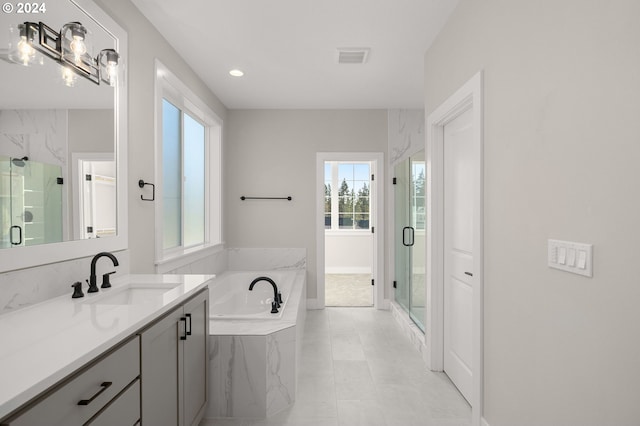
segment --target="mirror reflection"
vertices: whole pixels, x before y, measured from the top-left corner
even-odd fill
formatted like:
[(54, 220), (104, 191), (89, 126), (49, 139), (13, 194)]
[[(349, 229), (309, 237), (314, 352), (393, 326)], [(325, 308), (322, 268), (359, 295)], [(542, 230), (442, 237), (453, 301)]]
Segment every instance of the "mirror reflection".
[[(100, 85), (80, 75), (92, 58), (100, 57), (107, 64), (110, 55), (101, 55), (100, 51), (116, 48), (116, 39), (70, 0), (47, 4), (46, 12), (35, 14), (0, 14), (0, 141), (0, 249), (4, 249), (81, 239), (110, 237), (117, 234), (116, 213), (115, 112), (116, 90), (103, 80)], [(28, 67), (15, 62), (16, 36), (28, 34), (24, 29), (24, 22), (33, 22), (36, 29), (41, 21), (56, 32), (69, 27), (69, 23), (81, 23), (86, 32), (86, 55), (77, 58), (77, 70), (69, 74), (69, 69), (45, 54), (41, 60), (33, 60)], [(47, 43), (55, 47), (55, 40)], [(59, 46), (66, 45), (64, 39)]]

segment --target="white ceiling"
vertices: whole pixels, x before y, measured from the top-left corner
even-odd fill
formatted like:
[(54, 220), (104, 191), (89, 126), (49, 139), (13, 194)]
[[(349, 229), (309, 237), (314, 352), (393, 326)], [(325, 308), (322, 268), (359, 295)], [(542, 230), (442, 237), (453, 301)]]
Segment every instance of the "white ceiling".
[[(132, 0), (135, 4), (229, 109), (255, 108), (423, 108), (423, 66), (424, 54), (457, 4), (458, 0), (194, 0), (185, 1), (164, 0)], [(367, 64), (337, 64), (337, 47), (366, 47), (371, 49)], [(246, 75), (240, 78), (231, 77), (227, 72), (234, 68), (242, 69)]]

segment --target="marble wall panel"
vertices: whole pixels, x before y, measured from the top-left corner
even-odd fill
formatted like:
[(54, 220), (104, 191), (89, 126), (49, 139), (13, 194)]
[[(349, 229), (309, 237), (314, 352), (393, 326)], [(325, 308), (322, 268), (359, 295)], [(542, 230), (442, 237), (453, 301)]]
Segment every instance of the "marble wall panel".
[(409, 156), (425, 148), (425, 125), (424, 110), (390, 109), (388, 112), (388, 133), (389, 155), (389, 165), (392, 166), (405, 159)]
[[(67, 294), (70, 298), (72, 294), (71, 285), (77, 281), (81, 281), (86, 292), (86, 286), (85, 280), (89, 278), (92, 257), (78, 259), (35, 267), (26, 269), (0, 273), (0, 314)], [(119, 274), (128, 274), (130, 270), (129, 251), (122, 251), (114, 253), (119, 262), (119, 266), (114, 268), (112, 264), (105, 259), (98, 262), (96, 271), (98, 275), (114, 270)]]
[(67, 144), (68, 128), (67, 123), (67, 110), (0, 110), (0, 144), (2, 150), (0, 154), (16, 157), (28, 156), (30, 160), (60, 166), (66, 171)]
[(306, 267), (306, 249), (302, 248), (227, 248), (228, 258), (228, 266), (229, 270), (243, 270), (252, 271), (267, 270), (290, 269), (300, 269)]

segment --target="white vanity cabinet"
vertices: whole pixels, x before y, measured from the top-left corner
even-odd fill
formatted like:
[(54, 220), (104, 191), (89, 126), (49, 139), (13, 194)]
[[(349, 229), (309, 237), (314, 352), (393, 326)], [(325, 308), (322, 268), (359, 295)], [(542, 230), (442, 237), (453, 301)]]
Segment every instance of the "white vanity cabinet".
[(196, 426), (203, 416), (207, 404), (208, 332), (208, 314), (209, 292), (206, 288), (140, 333), (141, 345), (141, 384), (142, 412), (141, 420), (143, 426)]
[(55, 387), (27, 409), (1, 424), (11, 426), (29, 426), (82, 425), (86, 424), (99, 425), (134, 424), (140, 419), (140, 394), (134, 390), (139, 389), (140, 363), (140, 354), (139, 337), (135, 336), (113, 349), (85, 367), (61, 384)]

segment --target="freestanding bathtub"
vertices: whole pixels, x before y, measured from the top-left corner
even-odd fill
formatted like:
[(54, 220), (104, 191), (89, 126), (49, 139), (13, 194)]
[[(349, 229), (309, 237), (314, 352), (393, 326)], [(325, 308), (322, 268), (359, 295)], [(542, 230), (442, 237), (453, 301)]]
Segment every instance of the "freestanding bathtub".
[[(209, 402), (205, 418), (263, 418), (268, 417), (292, 405), (295, 400), (299, 359), (306, 312), (306, 269), (301, 269), (287, 270), (257, 271), (227, 271), (219, 275), (209, 283), (210, 299), (210, 350), (209, 379)], [(256, 283), (252, 291), (248, 290), (250, 284), (256, 277), (269, 277), (276, 283), (282, 295), (283, 302), (277, 314), (271, 314), (271, 304), (274, 294), (272, 285), (265, 281)]]

